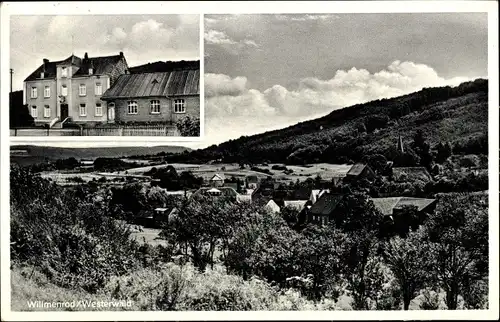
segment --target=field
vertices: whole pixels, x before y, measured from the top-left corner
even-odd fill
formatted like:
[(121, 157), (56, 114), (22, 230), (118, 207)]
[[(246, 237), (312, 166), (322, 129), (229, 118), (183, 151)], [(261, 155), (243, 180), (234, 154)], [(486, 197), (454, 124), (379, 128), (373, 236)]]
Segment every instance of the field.
[[(348, 172), (352, 165), (344, 165), (321, 163), (302, 166), (287, 166), (288, 169), (293, 170), (292, 174), (284, 174), (282, 170), (273, 170), (272, 166), (277, 164), (261, 165), (256, 166), (261, 169), (270, 171), (273, 177), (277, 179), (286, 181), (305, 180), (308, 178), (313, 178), (318, 175), (325, 179), (330, 179), (333, 177), (343, 177)], [(255, 175), (261, 179), (271, 176), (266, 173), (252, 170), (247, 167), (240, 169), (239, 165), (234, 163), (230, 164), (204, 164), (198, 165), (194, 164), (172, 163), (170, 165), (174, 167), (178, 173), (185, 171), (191, 171), (194, 175), (202, 177), (207, 181), (215, 174), (222, 174), (227, 178), (234, 177), (242, 179), (249, 175)], [(139, 168), (128, 170), (128, 173), (135, 173)]]

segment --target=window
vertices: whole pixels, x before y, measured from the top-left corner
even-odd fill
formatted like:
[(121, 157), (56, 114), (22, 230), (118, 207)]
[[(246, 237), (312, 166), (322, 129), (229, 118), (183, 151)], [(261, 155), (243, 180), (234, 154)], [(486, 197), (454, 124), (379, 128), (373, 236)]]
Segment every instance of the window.
[(37, 89), (36, 87), (32, 87), (31, 90), (31, 98), (37, 98)]
[(138, 106), (136, 101), (128, 101), (128, 105), (127, 103), (128, 109), (128, 114), (137, 114), (138, 112)]
[(50, 106), (49, 105), (45, 105), (44, 108), (44, 116), (45, 118), (49, 118), (51, 114)]
[(80, 84), (79, 87), (79, 96), (86, 96), (86, 85), (84, 84)]
[(79, 108), (80, 116), (86, 116), (87, 114), (86, 104), (80, 104), (80, 110)]
[(102, 84), (100, 83), (96, 83), (95, 92), (96, 95), (102, 95)]
[(185, 100), (183, 99), (177, 99), (175, 100), (174, 101), (174, 112), (177, 113), (185, 113)]
[(104, 114), (102, 114), (103, 112), (101, 103), (96, 103), (95, 110), (95, 116), (101, 116)]
[(50, 88), (49, 86), (45, 86), (44, 91), (44, 96), (45, 98), (49, 98), (50, 96)]
[(151, 113), (154, 114), (159, 114), (160, 112), (160, 101), (158, 100), (152, 100), (151, 103)]
[(36, 106), (32, 106), (31, 109), (31, 116), (34, 118), (38, 117), (37, 116), (37, 108)]
[(93, 68), (89, 68), (88, 73), (90, 74), (88, 75), (93, 75)]
[(65, 97), (68, 95), (68, 90), (66, 85), (62, 85), (61, 90), (61, 95)]
[(61, 77), (67, 77), (68, 73), (67, 71), (67, 67), (62, 67), (61, 72)]

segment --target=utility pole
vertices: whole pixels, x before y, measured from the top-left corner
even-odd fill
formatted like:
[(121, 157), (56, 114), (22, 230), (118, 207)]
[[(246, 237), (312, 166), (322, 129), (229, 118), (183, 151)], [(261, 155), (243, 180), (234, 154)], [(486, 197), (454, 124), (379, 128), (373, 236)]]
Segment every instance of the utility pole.
[(14, 72), (12, 68), (10, 70), (10, 91), (12, 94), (13, 89), (12, 91), (13, 75)]

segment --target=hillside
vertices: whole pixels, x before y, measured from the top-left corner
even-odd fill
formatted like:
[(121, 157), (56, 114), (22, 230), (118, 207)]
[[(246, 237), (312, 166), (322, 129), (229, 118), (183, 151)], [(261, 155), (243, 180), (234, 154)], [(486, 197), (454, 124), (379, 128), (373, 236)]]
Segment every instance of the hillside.
[(168, 160), (180, 162), (204, 162), (221, 158), (225, 162), (273, 162), (304, 163), (317, 162), (346, 163), (359, 161), (368, 155), (381, 154), (390, 159), (396, 153), (397, 139), (400, 134), (405, 145), (411, 143), (416, 132), (420, 130), (424, 133), (426, 141), (434, 148), (439, 143), (449, 142), (453, 147), (453, 153), (471, 153), (486, 154), (488, 147), (487, 141), (488, 125), (488, 80), (478, 79), (472, 82), (467, 82), (455, 87), (426, 88), (414, 93), (390, 99), (384, 99), (356, 105), (336, 110), (324, 117), (304, 122), (282, 129), (228, 141), (216, 146), (179, 155), (173, 156)]
[(139, 73), (163, 72), (175, 70), (184, 69), (200, 69), (200, 60), (194, 61), (187, 61), (181, 60), (183, 61), (168, 61), (164, 62), (160, 61), (146, 64), (129, 68), (130, 74)]
[(110, 158), (117, 157), (127, 157), (139, 155), (154, 155), (162, 152), (169, 153), (180, 153), (184, 151), (191, 151), (188, 148), (180, 146), (165, 146), (143, 147), (112, 147), (90, 148), (67, 148), (47, 146), (23, 145), (14, 145), (10, 147), (11, 151), (18, 150), (27, 150), (27, 155), (11, 155), (11, 161), (23, 165), (38, 163), (47, 160), (51, 160), (64, 159), (72, 157), (79, 159), (94, 159), (100, 157), (106, 157)]

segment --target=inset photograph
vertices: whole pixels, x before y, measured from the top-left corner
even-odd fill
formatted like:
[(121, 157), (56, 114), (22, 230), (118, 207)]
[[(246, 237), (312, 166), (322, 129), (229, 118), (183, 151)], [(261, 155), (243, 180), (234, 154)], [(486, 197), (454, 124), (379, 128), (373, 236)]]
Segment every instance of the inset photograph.
[(199, 15), (84, 15), (78, 16), (11, 16), (10, 50), (11, 54), (10, 136), (147, 136), (200, 137), (200, 36)]

